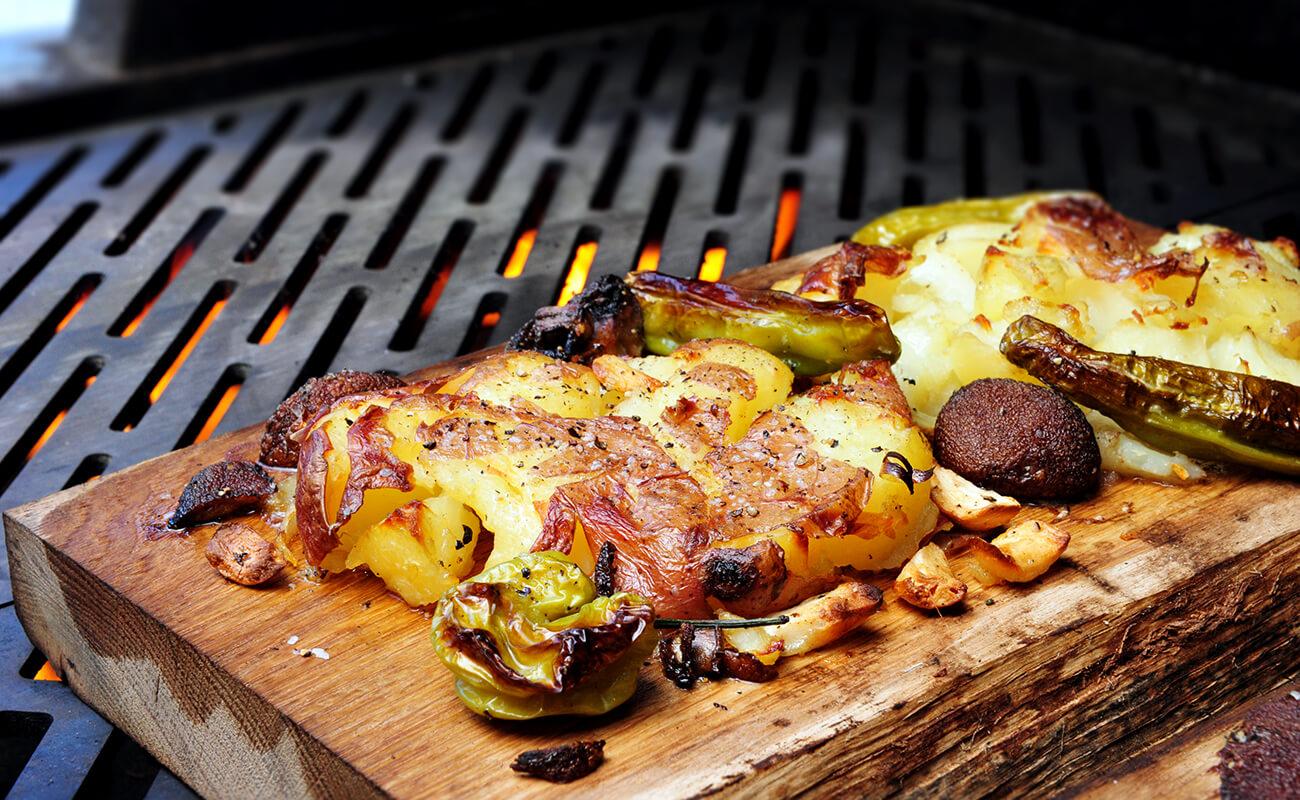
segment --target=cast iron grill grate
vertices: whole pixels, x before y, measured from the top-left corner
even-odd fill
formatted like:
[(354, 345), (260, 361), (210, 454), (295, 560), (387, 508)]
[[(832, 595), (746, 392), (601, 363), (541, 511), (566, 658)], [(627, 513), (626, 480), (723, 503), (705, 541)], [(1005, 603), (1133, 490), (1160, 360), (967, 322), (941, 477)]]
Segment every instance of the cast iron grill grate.
[[(1166, 97), (1130, 94), (1083, 75), (1050, 71), (989, 51), (959, 18), (939, 27), (821, 10), (777, 16), (732, 9), (540, 41), (0, 150), (0, 505), (8, 507), (225, 431), (256, 423), (305, 378), (345, 366), (403, 372), (502, 340), (539, 306), (579, 290), (586, 276), (645, 268), (712, 277), (849, 236), (859, 221), (897, 205), (1040, 187), (1091, 187), (1136, 216), (1169, 225), (1184, 217), (1224, 222), (1256, 235), (1297, 235), (1300, 161), (1267, 133), (1222, 125), (1232, 114), (1195, 113)], [(0, 759), (0, 788), (67, 796), (131, 762), (139, 779), (112, 778), (119, 794), (160, 796), (185, 789), (149, 761), (58, 684), (28, 680), (44, 660), (32, 652), (8, 607), (0, 618), (6, 693), (0, 735), (19, 742)], [(0, 605), (10, 603), (7, 566), (0, 578)]]

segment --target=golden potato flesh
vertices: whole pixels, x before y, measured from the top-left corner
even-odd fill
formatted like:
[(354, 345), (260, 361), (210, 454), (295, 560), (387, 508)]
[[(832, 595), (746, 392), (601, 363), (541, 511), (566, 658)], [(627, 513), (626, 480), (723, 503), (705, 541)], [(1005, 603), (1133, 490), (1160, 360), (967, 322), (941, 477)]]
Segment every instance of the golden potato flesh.
[[(1134, 352), (1300, 384), (1300, 257), (1290, 240), (1256, 241), (1216, 226), (1183, 224), (1174, 232), (1164, 232), (1121, 218), (1092, 195), (1076, 194), (1025, 206), (1014, 223), (958, 222), (915, 241), (905, 270), (895, 277), (869, 273), (857, 296), (884, 307), (903, 351), (894, 368), (920, 425), (929, 428), (953, 391), (978, 378), (999, 377), (1033, 380), (1002, 357), (997, 344), (1009, 323), (1028, 313), (1060, 327), (1089, 346), (1107, 352)], [(1122, 432), (1108, 437), (1104, 466), (1122, 473), (1175, 480), (1188, 471), (1183, 464)], [(1114, 256), (1116, 242), (1130, 246), (1124, 257)], [(799, 279), (782, 282), (781, 289), (798, 289)], [(1198, 283), (1193, 272), (1206, 267)]]
[(663, 358), (597, 360), (594, 369), (551, 361), (532, 354), (508, 354), (488, 360), (436, 388), (422, 384), (379, 395), (347, 398), (317, 420), (303, 438), (294, 520), (309, 561), (333, 572), (365, 565), (411, 603), (424, 603), (466, 570), (468, 554), (454, 548), (466, 529), (492, 533), (488, 567), (538, 547), (563, 550), (588, 570), (601, 543), (618, 544), (620, 577), (673, 613), (709, 614), (701, 566), (714, 547), (743, 548), (767, 542), (781, 548), (766, 600), (737, 596), (737, 607), (794, 603), (832, 584), (843, 567), (878, 569), (903, 564), (938, 520), (925, 482), (908, 485), (881, 469), (887, 453), (895, 452), (920, 471), (934, 464), (925, 438), (911, 421), (906, 402), (884, 361), (850, 366), (804, 395), (790, 397), (791, 373), (779, 359), (743, 343), (723, 340), (692, 343)]
[(388, 517), (363, 532), (346, 556), (346, 569), (367, 568), (411, 606), (434, 605), (443, 593), (469, 575), (474, 567), (474, 553), (480, 531), (479, 519), (460, 502), (447, 497), (431, 497), (398, 506)]

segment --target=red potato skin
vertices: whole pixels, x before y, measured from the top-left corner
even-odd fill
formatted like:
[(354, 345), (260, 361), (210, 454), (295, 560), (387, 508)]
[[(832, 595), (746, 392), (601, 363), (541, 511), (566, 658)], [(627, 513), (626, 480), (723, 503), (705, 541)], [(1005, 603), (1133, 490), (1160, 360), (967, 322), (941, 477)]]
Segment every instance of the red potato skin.
[(325, 507), (327, 468), (326, 455), (333, 447), (324, 431), (317, 430), (310, 433), (300, 449), (298, 465), (298, 479), (295, 492), (296, 522), (308, 562), (317, 567), (338, 544), (338, 538), (328, 521), (328, 513)]

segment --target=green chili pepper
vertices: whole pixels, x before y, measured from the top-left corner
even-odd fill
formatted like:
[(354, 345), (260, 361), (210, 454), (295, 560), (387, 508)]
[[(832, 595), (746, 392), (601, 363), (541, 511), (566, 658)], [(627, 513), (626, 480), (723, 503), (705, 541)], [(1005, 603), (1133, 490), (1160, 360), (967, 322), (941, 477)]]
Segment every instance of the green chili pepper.
[(1180, 452), (1201, 459), (1235, 463), (1300, 477), (1300, 387), (1266, 378), (1201, 367), (1155, 357), (1100, 352), (1088, 348), (1058, 328), (1028, 315), (1009, 326), (1001, 342), (1001, 351), (1013, 363), (1079, 403), (1106, 414), (1132, 434), (1158, 448)]
[(628, 700), (635, 690), (639, 668), (655, 647), (654, 614), (649, 602), (637, 595), (623, 592), (598, 597), (593, 583), (567, 556), (553, 551), (521, 555), (449, 590), (438, 603), (433, 625), (433, 641), (439, 657), (456, 677), (456, 693), (471, 710), (490, 717), (515, 720), (562, 714), (591, 715), (603, 714)]
[(1050, 199), (1053, 193), (1026, 193), (1007, 197), (959, 199), (931, 205), (902, 207), (869, 222), (854, 234), (853, 241), (862, 244), (910, 247), (925, 236), (956, 224), (986, 222), (1010, 224), (1016, 221), (1019, 210), (1030, 203)]
[(798, 375), (818, 375), (834, 371), (846, 363), (884, 358), (894, 362), (900, 354), (900, 346), (882, 309), (864, 300), (814, 301), (784, 292), (741, 288), (723, 284), (679, 278), (661, 273), (643, 272), (630, 274), (627, 278), (643, 314), (646, 350), (657, 355), (665, 355), (693, 339), (734, 338), (759, 347), (783, 360)]

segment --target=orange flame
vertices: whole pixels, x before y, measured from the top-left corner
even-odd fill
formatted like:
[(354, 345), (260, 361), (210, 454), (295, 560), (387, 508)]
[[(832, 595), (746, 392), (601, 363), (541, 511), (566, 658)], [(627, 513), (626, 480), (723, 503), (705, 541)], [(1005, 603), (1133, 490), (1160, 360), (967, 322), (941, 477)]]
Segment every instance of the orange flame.
[(787, 188), (782, 190), (778, 204), (773, 241), (770, 257), (774, 261), (787, 257), (790, 253), (790, 249), (797, 222), (801, 199), (801, 190), (797, 188)]
[(242, 388), (242, 384), (236, 383), (226, 388), (222, 396), (195, 438), (194, 443), (206, 441), (216, 429), (233, 403)]
[(156, 403), (180, 368), (195, 348), (203, 335), (223, 309), (227, 301), (221, 298), (214, 304), (173, 362), (151, 390), (149, 394), (150, 403)]
[(495, 311), (484, 314), (481, 321), (481, 328), (485, 330), (489, 330), (493, 328), (499, 323), (500, 317), (500, 313)]
[(520, 234), (510, 257), (502, 274), (507, 278), (515, 278), (523, 272), (526, 262), (533, 247), (538, 233), (537, 229), (529, 229)]
[(45, 681), (52, 681), (61, 682), (61, 677), (57, 674), (48, 659), (35, 674), (32, 680)]
[(699, 279), (712, 282), (716, 281), (722, 276), (727, 254), (726, 247), (713, 247), (705, 251), (698, 275)]
[(565, 305), (573, 297), (583, 290), (592, 264), (597, 253), (598, 243), (594, 241), (579, 245), (576, 250), (558, 300), (559, 305)]
[[(29, 461), (43, 448), (63, 422), (69, 411), (68, 407), (58, 412), (29, 451), (26, 458)], [(91, 375), (86, 380), (84, 386), (87, 388), (93, 384), (97, 376)]]
[(72, 306), (60, 321), (56, 324), (56, 333), (64, 330), (70, 322), (83, 307), (94, 290), (95, 286), (89, 286), (81, 292)]
[(281, 308), (258, 340), (258, 345), (264, 345), (273, 341), (284, 324), (287, 319), (292, 308), (292, 304), (286, 303)]
[(636, 270), (637, 272), (656, 271), (660, 260), (661, 252), (661, 245), (657, 242), (648, 242), (644, 247), (639, 255)]
[(167, 278), (163, 285), (154, 296), (147, 301), (140, 311), (123, 329), (121, 334), (123, 338), (131, 336), (139, 326), (168, 285), (176, 278), (195, 251), (195, 245), (189, 242), (184, 242), (177, 247), (172, 257)]

